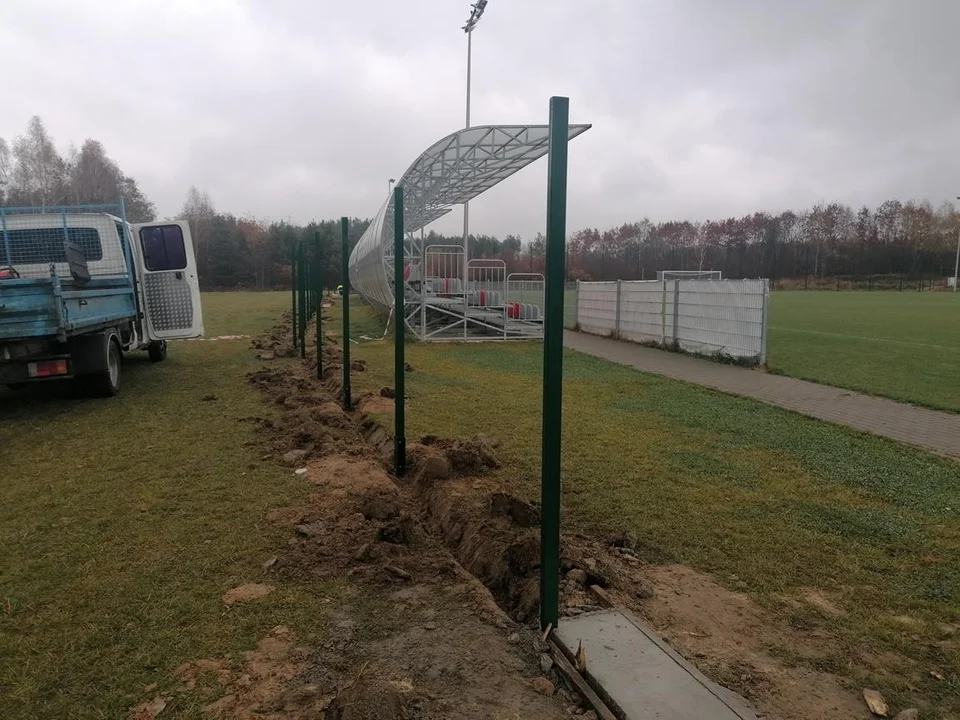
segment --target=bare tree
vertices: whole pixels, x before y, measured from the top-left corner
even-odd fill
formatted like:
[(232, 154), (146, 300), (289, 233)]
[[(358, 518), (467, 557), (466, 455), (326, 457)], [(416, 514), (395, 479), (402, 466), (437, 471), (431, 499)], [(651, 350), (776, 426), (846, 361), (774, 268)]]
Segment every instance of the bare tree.
[(32, 205), (51, 205), (64, 201), (67, 193), (67, 165), (58, 152), (43, 123), (39, 116), (33, 116), (29, 121), (26, 134), (15, 139), (13, 145), (14, 162), (10, 194), (19, 202)]
[(196, 254), (198, 274), (202, 283), (210, 271), (210, 246), (213, 224), (216, 213), (213, 203), (208, 193), (200, 190), (195, 186), (190, 186), (184, 204), (181, 209), (179, 217), (189, 221)]
[(99, 141), (87, 139), (70, 163), (69, 171), (71, 192), (71, 199), (78, 204), (88, 204), (108, 202), (115, 202), (119, 196), (119, 187), (122, 174), (118, 165), (106, 155), (105, 149)]
[(11, 180), (11, 159), (10, 150), (6, 140), (0, 137), (0, 203), (4, 203), (6, 199), (9, 189), (9, 184)]

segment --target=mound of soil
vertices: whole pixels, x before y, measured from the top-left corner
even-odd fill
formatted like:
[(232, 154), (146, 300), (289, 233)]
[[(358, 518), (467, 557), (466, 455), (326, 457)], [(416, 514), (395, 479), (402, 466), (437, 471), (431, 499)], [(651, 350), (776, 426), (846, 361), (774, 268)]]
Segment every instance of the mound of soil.
[(493, 447), (483, 439), (466, 440), (454, 438), (442, 438), (431, 435), (426, 435), (419, 440), (419, 444), (442, 452), (447, 458), (454, 473), (465, 476), (482, 474), (500, 467), (500, 463), (493, 451)]

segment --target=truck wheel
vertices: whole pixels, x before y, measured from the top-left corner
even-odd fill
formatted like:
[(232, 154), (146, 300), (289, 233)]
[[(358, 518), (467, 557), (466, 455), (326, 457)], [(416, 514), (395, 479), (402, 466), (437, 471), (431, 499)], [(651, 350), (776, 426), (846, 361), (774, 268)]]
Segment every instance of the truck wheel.
[(162, 340), (160, 341), (151, 342), (148, 346), (148, 352), (151, 362), (159, 362), (165, 360), (167, 353), (167, 342)]
[(107, 369), (94, 375), (89, 376), (89, 386), (93, 394), (100, 397), (109, 397), (116, 396), (120, 389), (122, 361), (121, 352), (117, 343), (111, 340), (108, 345), (107, 362)]

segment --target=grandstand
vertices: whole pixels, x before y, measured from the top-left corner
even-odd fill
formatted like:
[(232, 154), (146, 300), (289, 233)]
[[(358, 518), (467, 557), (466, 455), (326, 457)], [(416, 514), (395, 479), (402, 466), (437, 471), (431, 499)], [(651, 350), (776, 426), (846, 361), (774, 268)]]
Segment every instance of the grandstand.
[[(428, 148), (411, 165), (397, 183), (404, 188), (404, 308), (394, 309), (393, 197), (391, 193), (352, 252), (349, 263), (351, 287), (384, 315), (402, 318), (407, 328), (422, 340), (483, 340), (540, 338), (543, 332), (543, 275), (532, 273), (508, 273), (504, 261), (469, 257), (466, 247), (458, 245), (423, 245), (423, 229), (457, 205), (468, 202), (548, 153), (548, 125), (498, 125), (471, 127), (450, 134)], [(584, 133), (591, 125), (569, 125), (569, 139)]]

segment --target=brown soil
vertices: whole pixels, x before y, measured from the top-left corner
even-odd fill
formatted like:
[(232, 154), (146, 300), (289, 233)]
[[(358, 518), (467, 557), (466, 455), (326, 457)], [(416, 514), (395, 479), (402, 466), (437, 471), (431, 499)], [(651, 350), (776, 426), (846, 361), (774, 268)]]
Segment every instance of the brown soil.
[(273, 586), (257, 583), (247, 583), (227, 591), (222, 598), (225, 605), (230, 606), (237, 603), (260, 599), (267, 596), (274, 589)]
[(362, 413), (383, 414), (392, 414), (394, 411), (394, 400), (377, 395), (369, 395), (361, 398), (357, 404), (357, 410)]

